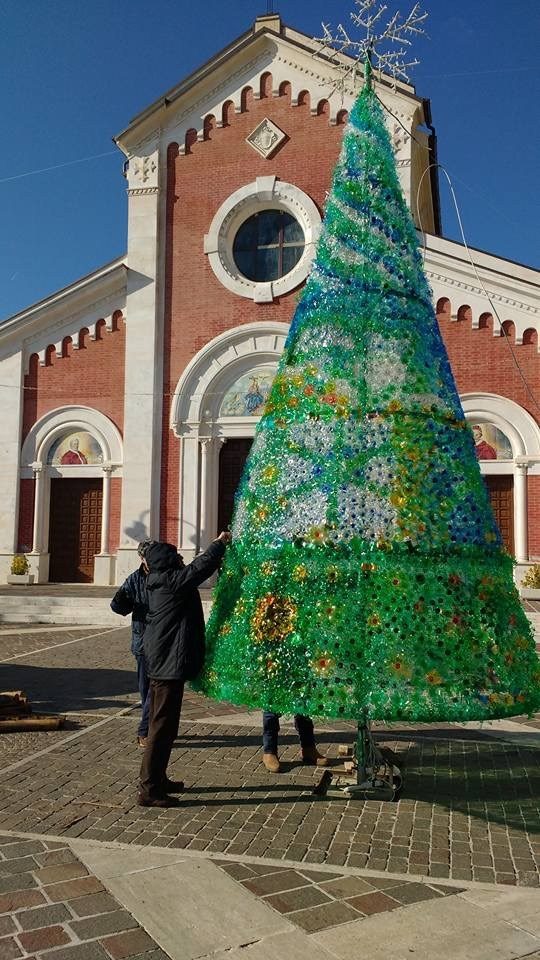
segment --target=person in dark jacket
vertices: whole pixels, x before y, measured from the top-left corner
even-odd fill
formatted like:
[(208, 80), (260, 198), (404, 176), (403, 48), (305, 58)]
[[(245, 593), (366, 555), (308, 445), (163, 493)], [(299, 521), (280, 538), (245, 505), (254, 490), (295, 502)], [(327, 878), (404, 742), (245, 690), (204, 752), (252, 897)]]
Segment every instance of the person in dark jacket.
[[(137, 734), (137, 742), (140, 747), (144, 747), (148, 733), (150, 700), (149, 693), (149, 679), (147, 674), (143, 646), (143, 640), (148, 609), (146, 585), (147, 573), (145, 566), (141, 561), (139, 568), (127, 577), (114, 596), (110, 605), (114, 612), (123, 616), (132, 615), (132, 628), (131, 651), (136, 660), (138, 688), (141, 699), (142, 712)], [(156, 541), (146, 539), (138, 544), (137, 552), (142, 562), (146, 550)]]
[(144, 637), (144, 650), (148, 675), (150, 679), (150, 718), (149, 731), (140, 773), (139, 805), (157, 807), (174, 806), (178, 801), (167, 793), (180, 792), (185, 788), (183, 782), (173, 782), (167, 778), (167, 768), (174, 740), (177, 736), (185, 681), (195, 678), (202, 668), (205, 651), (205, 627), (202, 604), (197, 587), (218, 569), (232, 535), (224, 531), (203, 553), (186, 566), (174, 545), (161, 542), (152, 544), (145, 553), (144, 562), (148, 572), (146, 583), (149, 609)]

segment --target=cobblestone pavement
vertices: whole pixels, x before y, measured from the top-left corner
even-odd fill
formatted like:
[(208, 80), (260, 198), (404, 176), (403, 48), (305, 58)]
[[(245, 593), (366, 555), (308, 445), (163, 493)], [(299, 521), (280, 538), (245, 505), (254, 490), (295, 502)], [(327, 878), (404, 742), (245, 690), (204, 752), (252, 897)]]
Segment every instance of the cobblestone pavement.
[(86, 869), (65, 843), (0, 837), (0, 960), (16, 960), (31, 957), (46, 957), (50, 960), (123, 960), (129, 958), (140, 960), (166, 960), (166, 956), (156, 943), (105, 889), (101, 882)]
[[(28, 638), (27, 656), (0, 664), (2, 687), (25, 689), (35, 702), (55, 710), (73, 710), (72, 727), (57, 734), (44, 733), (30, 743), (27, 734), (2, 734), (0, 743), (12, 743), (0, 790), (0, 830), (186, 849), (210, 854), (293, 860), (307, 867), (319, 864), (427, 877), (434, 882), (446, 879), (540, 886), (538, 734), (515, 725), (509, 740), (493, 735), (489, 726), (480, 731), (449, 726), (379, 729), (376, 735), (399, 755), (405, 774), (405, 787), (399, 803), (366, 802), (314, 797), (311, 790), (319, 774), (299, 764), (297, 739), (291, 727), (284, 726), (280, 742), (284, 773), (278, 777), (268, 774), (260, 763), (260, 724), (258, 715), (187, 693), (179, 741), (173, 753), (171, 776), (185, 779), (188, 788), (180, 807), (164, 811), (138, 808), (135, 791), (140, 756), (135, 740), (137, 718), (134, 670), (129, 650), (129, 630), (98, 631), (88, 639), (64, 644), (65, 634), (57, 634), (58, 645), (39, 651)], [(353, 743), (353, 726), (342, 724), (319, 726), (319, 744), (333, 758), (339, 743)], [(13, 637), (0, 638), (3, 657), (6, 644), (14, 643)]]
[[(0, 624), (0, 664), (13, 661), (27, 656), (33, 651), (39, 652), (53, 646), (65, 645), (97, 634), (102, 635), (108, 632), (107, 628), (95, 628), (81, 627), (65, 629), (54, 626), (33, 626), (27, 629), (22, 628), (20, 624), (7, 624)], [(0, 666), (4, 681), (4, 667)]]
[(38, 634), (33, 631), (3, 634), (0, 626), (0, 687), (9, 690), (23, 689), (29, 697), (36, 711), (50, 711), (98, 714), (113, 712), (137, 702), (134, 660), (129, 651), (129, 629), (75, 628), (72, 635), (54, 629)]

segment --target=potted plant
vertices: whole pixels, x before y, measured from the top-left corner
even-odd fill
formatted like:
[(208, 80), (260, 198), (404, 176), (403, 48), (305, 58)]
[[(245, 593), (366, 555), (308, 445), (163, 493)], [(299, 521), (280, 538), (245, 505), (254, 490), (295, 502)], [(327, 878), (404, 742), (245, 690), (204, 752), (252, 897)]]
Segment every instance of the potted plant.
[(540, 600), (540, 563), (535, 563), (530, 567), (521, 581), (520, 590), (520, 594), (523, 599), (536, 600)]
[(11, 563), (10, 574), (7, 578), (8, 584), (30, 585), (34, 583), (34, 575), (29, 572), (29, 565), (27, 557), (22, 552), (14, 555)]

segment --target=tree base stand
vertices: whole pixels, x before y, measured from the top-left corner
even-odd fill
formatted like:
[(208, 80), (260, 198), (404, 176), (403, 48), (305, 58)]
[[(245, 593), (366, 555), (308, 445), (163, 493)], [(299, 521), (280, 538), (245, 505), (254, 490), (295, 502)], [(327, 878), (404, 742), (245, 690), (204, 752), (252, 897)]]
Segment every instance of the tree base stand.
[(391, 801), (397, 799), (403, 785), (403, 777), (392, 752), (379, 747), (375, 744), (368, 721), (364, 721), (358, 724), (357, 737), (354, 748), (340, 747), (340, 755), (353, 758), (345, 762), (342, 769), (326, 770), (313, 791), (316, 796), (348, 797), (352, 799)]

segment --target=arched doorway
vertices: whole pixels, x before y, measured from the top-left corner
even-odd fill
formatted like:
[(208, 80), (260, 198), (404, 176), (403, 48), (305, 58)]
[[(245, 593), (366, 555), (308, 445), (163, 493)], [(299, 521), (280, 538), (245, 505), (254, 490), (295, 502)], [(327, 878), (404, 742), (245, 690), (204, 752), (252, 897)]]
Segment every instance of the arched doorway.
[(540, 455), (540, 427), (526, 410), (510, 399), (495, 394), (471, 393), (462, 396), (462, 404), (467, 419), (472, 428), (480, 470), (487, 488), (494, 513), (505, 547), (515, 558), (518, 564), (526, 564), (529, 558), (528, 477), (536, 473)]
[(219, 462), (218, 509), (218, 522), (217, 527), (218, 531), (225, 530), (230, 526), (233, 514), (235, 494), (240, 481), (245, 463), (253, 442), (253, 438), (230, 438), (221, 448)]
[[(122, 442), (118, 430), (111, 420), (96, 409), (72, 406), (59, 408), (46, 414), (33, 426), (24, 442), (21, 455), (21, 480), (33, 480), (33, 520), (30, 532), (32, 548), (28, 555), (31, 570), (38, 582), (111, 584), (115, 582), (115, 558), (109, 551), (112, 517), (118, 514), (119, 487), (111, 493), (112, 477), (122, 477)], [(113, 498), (115, 514), (110, 510)]]
[(207, 344), (191, 361), (178, 381), (171, 408), (171, 429), (181, 441), (179, 522), (178, 541), (182, 553), (187, 561), (204, 549), (221, 528), (229, 523), (232, 516), (234, 496), (264, 403), (265, 398), (284, 347), (289, 326), (280, 322), (258, 322), (239, 326), (222, 334)]
[(504, 545), (507, 551), (514, 557), (515, 551), (514, 524), (514, 475), (510, 474), (499, 474), (483, 475), (496, 522), (499, 528)]
[(102, 515), (103, 509), (103, 480), (95, 477), (77, 478), (57, 478), (50, 480), (49, 536), (48, 540), (50, 558), (49, 569), (49, 582), (70, 583), (76, 582), (89, 583), (94, 581), (95, 556), (101, 552)]

